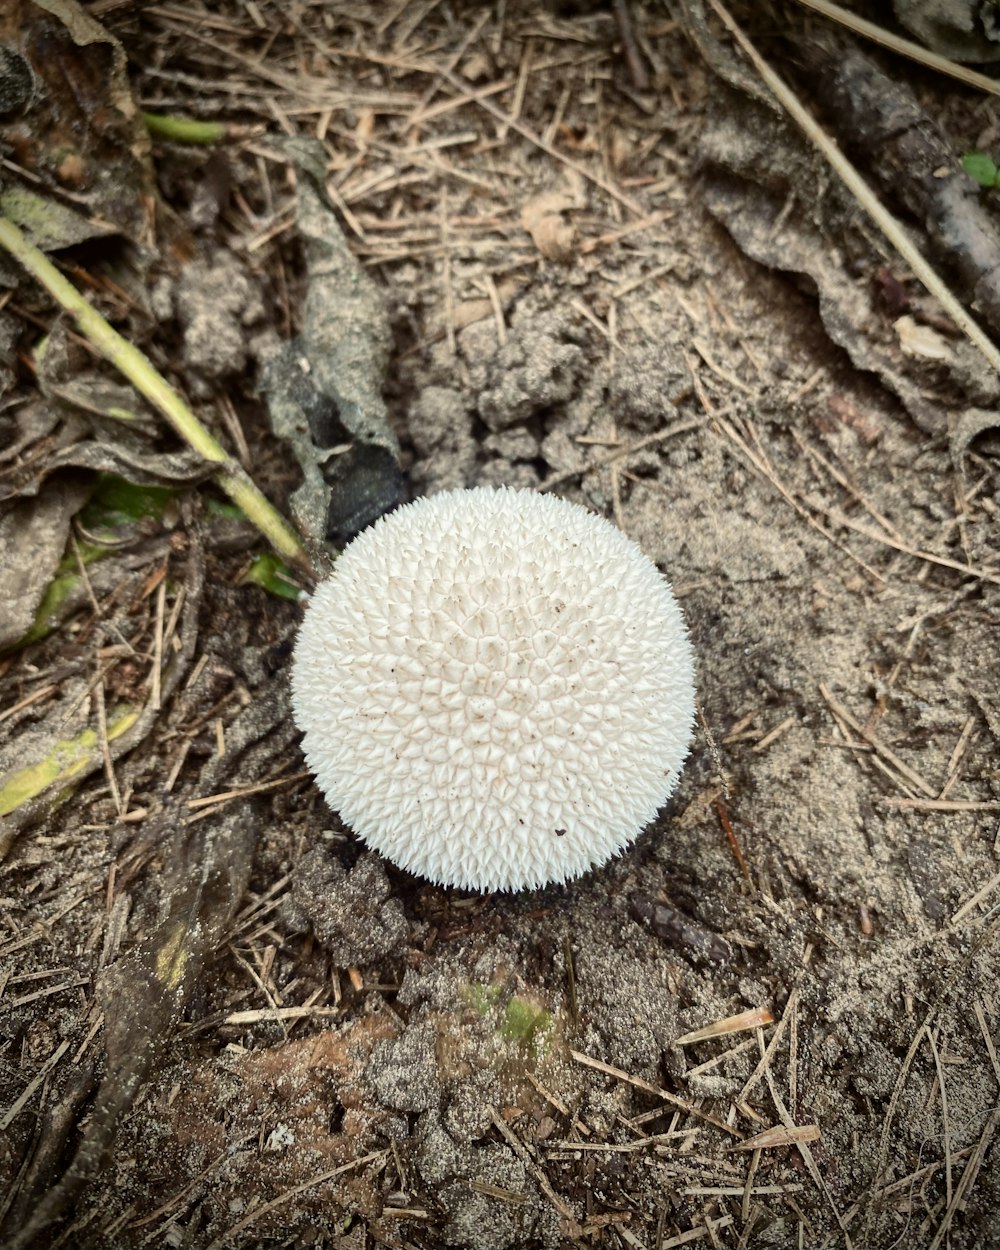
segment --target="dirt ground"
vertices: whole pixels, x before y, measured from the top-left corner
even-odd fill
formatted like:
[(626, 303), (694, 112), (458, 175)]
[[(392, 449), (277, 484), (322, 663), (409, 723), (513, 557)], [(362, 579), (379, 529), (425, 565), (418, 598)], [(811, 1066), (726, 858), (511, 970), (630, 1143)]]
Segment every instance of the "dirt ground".
[[(616, 861), (562, 888), (481, 898), (427, 885), (367, 852), (328, 809), (305, 773), (287, 707), (288, 654), (302, 607), (244, 579), (260, 537), (211, 506), (212, 487), (183, 490), (104, 561), (49, 635), (0, 661), (0, 774), (10, 777), (52, 744), (89, 730), (108, 748), (118, 704), (139, 707), (142, 732), (126, 752), (97, 751), (80, 780), (12, 826), (0, 887), (0, 1209), (9, 1245), (59, 1182), (67, 1202), (34, 1246), (605, 1248), (990, 1245), (1000, 1242), (998, 920), (1000, 876), (999, 463), (989, 439), (956, 436), (997, 403), (997, 381), (807, 148), (779, 190), (737, 171), (731, 94), (664, 8), (631, 4), (631, 29), (649, 82), (634, 81), (611, 8), (422, 4), (91, 6), (125, 44), (142, 108), (237, 123), (244, 129), (213, 150), (158, 143), (152, 155), (171, 235), (148, 282), (145, 346), (283, 509), (300, 478), (293, 456), (269, 430), (259, 387), (265, 364), (301, 322), (304, 270), (283, 133), (323, 139), (333, 202), (353, 252), (383, 295), (393, 333), (384, 397), (402, 449), (403, 497), (478, 483), (551, 489), (611, 518), (667, 572), (689, 623), (697, 658), (699, 729), (678, 790), (655, 823)], [(961, 152), (997, 138), (992, 104), (896, 60)], [(162, 959), (200, 926), (211, 950), (191, 977)]]

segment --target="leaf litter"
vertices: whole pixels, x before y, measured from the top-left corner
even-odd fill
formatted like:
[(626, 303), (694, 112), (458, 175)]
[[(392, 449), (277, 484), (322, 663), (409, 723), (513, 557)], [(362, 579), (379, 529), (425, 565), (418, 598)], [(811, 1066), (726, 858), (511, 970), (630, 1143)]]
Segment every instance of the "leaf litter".
[[(64, 1227), (84, 1246), (181, 1239), (193, 1245), (313, 1244), (419, 1246), (769, 1244), (984, 1244), (996, 1237), (996, 801), (996, 466), (975, 371), (900, 352), (880, 245), (823, 178), (805, 181), (812, 217), (728, 188), (726, 225), (758, 213), (735, 247), (707, 210), (724, 178), (693, 173), (727, 103), (676, 23), (640, 5), (559, 18), (514, 6), (464, 26), (444, 7), (304, 8), (293, 17), (260, 7), (159, 8), (118, 31), (136, 66), (141, 108), (245, 124), (227, 152), (230, 191), (218, 212), (181, 223), (182, 254), (230, 252), (261, 293), (274, 333), (255, 326), (240, 371), (202, 371), (200, 402), (228, 445), (253, 447), (253, 475), (281, 500), (298, 484), (286, 450), (269, 435), (254, 384), (278, 341), (303, 324), (307, 281), (290, 162), (253, 125), (316, 138), (342, 236), (387, 308), (393, 346), (383, 394), (405, 472), (419, 490), (484, 481), (551, 487), (610, 515), (667, 569), (684, 602), (701, 665), (702, 728), (677, 799), (629, 854), (580, 882), (534, 895), (470, 899), (407, 877), (360, 848), (304, 778), (281, 690), (298, 609), (252, 583), (257, 536), (195, 495), (152, 517), (87, 572), (91, 589), (51, 635), (0, 662), (0, 763), (6, 777), (62, 741), (87, 742), (86, 768), (5, 817), (0, 981), (7, 1032), (3, 1077), (5, 1235), (52, 1245)], [(14, 425), (16, 480), (45, 500), (67, 408)], [(586, 174), (557, 258), (532, 209), (580, 167)], [(129, 312), (136, 338), (165, 364), (186, 333), (172, 297), (155, 325)], [(789, 281), (781, 254), (754, 251), (770, 220), (821, 290)], [(950, 101), (942, 114), (958, 161), (976, 140), (973, 113)], [(942, 315), (903, 273), (913, 318), (958, 349)], [(653, 86), (626, 70), (614, 40), (630, 27)], [(108, 401), (70, 407), (77, 442)], [(192, 161), (163, 150), (156, 172), (165, 186)], [(829, 291), (854, 313), (831, 344)], [(176, 442), (148, 427), (150, 455), (177, 455)], [(872, 373), (861, 356), (871, 338), (889, 363)], [(114, 737), (118, 707), (136, 709), (135, 725)], [(101, 280), (95, 297), (122, 315), (113, 287)], [(52, 310), (22, 288), (36, 322)], [(40, 585), (60, 557), (57, 526)], [(728, 47), (717, 64), (747, 73)]]

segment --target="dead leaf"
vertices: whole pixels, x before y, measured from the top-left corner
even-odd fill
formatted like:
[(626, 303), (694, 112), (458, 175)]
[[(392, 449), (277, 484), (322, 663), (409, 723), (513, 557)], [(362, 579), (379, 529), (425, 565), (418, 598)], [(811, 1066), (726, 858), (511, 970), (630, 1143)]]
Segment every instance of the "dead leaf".
[[(149, 210), (154, 194), (149, 137), (131, 92), (126, 55), (120, 43), (73, 0), (13, 0), (0, 7), (0, 42), (30, 68), (35, 88), (21, 113), (5, 119), (0, 132), (6, 150), (42, 181), (32, 194), (45, 201), (50, 190), (73, 200), (91, 215), (136, 241), (148, 242), (152, 231)], [(72, 211), (50, 203), (52, 213)]]
[(114, 228), (106, 223), (92, 220), (49, 196), (42, 195), (28, 188), (14, 186), (0, 193), (0, 212), (18, 226), (37, 247), (46, 252), (71, 246), (89, 239), (115, 233)]
[(575, 197), (565, 192), (549, 191), (531, 199), (522, 207), (521, 218), (522, 226), (531, 236), (540, 253), (548, 259), (565, 262), (574, 257), (578, 240), (578, 233), (574, 223), (566, 219), (565, 213), (577, 206)]
[[(264, 384), (273, 430), (291, 444), (306, 480), (291, 498), (292, 511), (303, 532), (319, 545), (327, 540), (341, 545), (397, 502), (401, 485), (400, 451), (382, 394), (391, 341), (391, 328), (383, 294), (352, 254), (325, 191), (325, 151), (315, 140), (295, 139), (282, 145), (294, 164), (298, 182), (297, 227), (305, 248), (308, 286), (303, 312), (303, 334), (271, 360)], [(331, 455), (332, 448), (348, 444), (345, 454)]]
[(901, 349), (906, 355), (925, 359), (952, 363), (955, 359), (955, 354), (952, 348), (944, 338), (929, 326), (917, 323), (911, 315), (903, 315), (892, 324), (898, 336)]
[(88, 493), (87, 485), (78, 480), (65, 478), (53, 483), (36, 498), (18, 501), (0, 517), (0, 549), (3, 553), (4, 571), (0, 583), (0, 653), (23, 637), (34, 623), (36, 613), (65, 550), (72, 516), (83, 505)]

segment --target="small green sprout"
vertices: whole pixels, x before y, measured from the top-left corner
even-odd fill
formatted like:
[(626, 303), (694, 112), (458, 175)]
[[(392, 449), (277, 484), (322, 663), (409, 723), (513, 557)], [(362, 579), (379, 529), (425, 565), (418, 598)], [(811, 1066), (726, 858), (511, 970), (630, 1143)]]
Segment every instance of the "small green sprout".
[(962, 156), (961, 161), (962, 169), (983, 188), (991, 188), (1000, 186), (1000, 169), (992, 158), (983, 152), (969, 152)]

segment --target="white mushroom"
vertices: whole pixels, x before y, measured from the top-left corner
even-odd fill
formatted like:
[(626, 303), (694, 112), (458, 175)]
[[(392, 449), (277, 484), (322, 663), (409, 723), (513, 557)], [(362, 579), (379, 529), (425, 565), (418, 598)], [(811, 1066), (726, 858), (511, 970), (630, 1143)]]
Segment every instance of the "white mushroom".
[(297, 642), (292, 673), (293, 709), (304, 736), (304, 754), (330, 804), (362, 839), (398, 865), (436, 882), (479, 890), (516, 890), (574, 878), (619, 852), (652, 820), (675, 786), (693, 727), (693, 659), (682, 615), (666, 580), (639, 547), (604, 519), (551, 494), (484, 488), (425, 497), (382, 518), (349, 545), (312, 598)]

